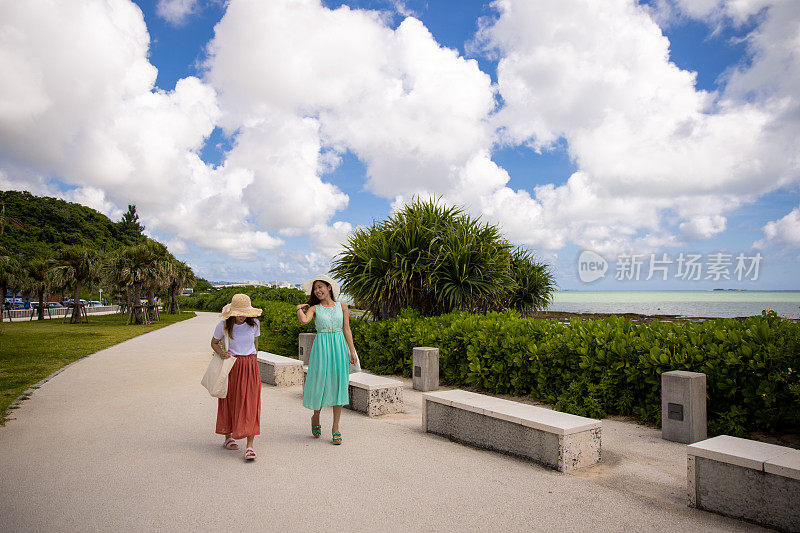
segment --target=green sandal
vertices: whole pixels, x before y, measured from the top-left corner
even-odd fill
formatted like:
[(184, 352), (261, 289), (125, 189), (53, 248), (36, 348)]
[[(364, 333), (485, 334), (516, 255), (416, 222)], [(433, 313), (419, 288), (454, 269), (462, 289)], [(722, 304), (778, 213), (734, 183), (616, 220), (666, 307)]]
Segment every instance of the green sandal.
[(312, 426), (312, 434), (315, 438), (319, 438), (321, 435), (321, 425), (316, 425), (312, 423), (311, 428)]
[(332, 435), (332, 442), (334, 445), (338, 445), (342, 444), (342, 440), (341, 433), (339, 432), (333, 432)]

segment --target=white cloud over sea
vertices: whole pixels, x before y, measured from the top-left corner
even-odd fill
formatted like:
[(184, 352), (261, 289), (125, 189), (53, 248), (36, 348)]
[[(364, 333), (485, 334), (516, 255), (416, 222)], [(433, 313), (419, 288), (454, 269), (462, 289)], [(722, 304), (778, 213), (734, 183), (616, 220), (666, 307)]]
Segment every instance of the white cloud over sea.
[[(155, 87), (157, 70), (149, 61), (150, 36), (139, 8), (126, 0), (44, 3), (0, 0), (0, 104), (0, 186), (65, 197), (117, 217), (127, 204), (135, 203), (148, 230), (164, 237), (176, 253), (223, 253), (240, 262), (271, 256), (270, 268), (299, 276), (324, 267), (354, 225), (342, 216), (351, 198), (326, 176), (349, 151), (366, 166), (365, 189), (398, 205), (416, 195), (439, 195), (501, 225), (512, 240), (551, 254), (571, 244), (611, 254), (632, 248), (643, 252), (714, 239), (729, 230), (728, 218), (740, 208), (777, 189), (798, 187), (800, 173), (800, 44), (797, 40), (800, 4), (778, 0), (724, 1), (663, 0), (651, 8), (629, 0), (592, 1), (496, 0), (470, 45), (470, 51), (497, 59), (497, 83), (475, 61), (439, 44), (420, 20), (409, 15), (394, 29), (382, 13), (348, 8), (328, 9), (318, 0), (229, 1), (206, 52), (201, 76), (181, 78), (170, 92)], [(712, 28), (750, 26), (746, 41), (748, 60), (728, 70), (714, 91), (697, 89), (696, 74), (674, 65), (662, 27), (687, 19), (702, 21)], [(494, 151), (506, 147), (544, 152), (565, 148), (578, 171), (529, 188), (512, 187), (512, 176), (492, 159)], [(796, 208), (778, 220), (765, 222), (759, 247), (800, 248)], [(159, 0), (157, 13), (174, 24), (181, 24), (200, 7), (195, 0)], [(219, 166), (204, 162), (200, 152), (217, 126), (232, 140)], [(306, 238), (308, 250), (287, 250), (287, 241)]]

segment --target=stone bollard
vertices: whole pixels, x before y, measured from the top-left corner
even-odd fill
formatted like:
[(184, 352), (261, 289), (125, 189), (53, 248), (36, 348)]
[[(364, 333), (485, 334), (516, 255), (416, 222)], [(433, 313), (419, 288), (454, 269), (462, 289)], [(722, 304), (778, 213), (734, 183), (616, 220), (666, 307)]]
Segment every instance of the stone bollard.
[(424, 347), (415, 347), (413, 350), (413, 369), (412, 376), (413, 388), (424, 392), (429, 391), (438, 390), (439, 386), (439, 352), (438, 348)]
[(316, 335), (315, 333), (300, 333), (298, 339), (298, 358), (302, 361), (304, 365), (308, 365), (309, 358), (311, 351), (312, 346)]
[(662, 373), (662, 439), (689, 444), (707, 439), (706, 388), (706, 375), (701, 373), (682, 371), (671, 371)]

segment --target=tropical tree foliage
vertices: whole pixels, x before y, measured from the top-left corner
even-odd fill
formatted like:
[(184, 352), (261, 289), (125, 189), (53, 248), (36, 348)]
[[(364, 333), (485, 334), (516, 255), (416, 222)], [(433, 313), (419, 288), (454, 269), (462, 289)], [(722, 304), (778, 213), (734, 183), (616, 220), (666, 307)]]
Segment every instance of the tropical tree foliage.
[(56, 265), (53, 269), (53, 285), (59, 289), (74, 288), (74, 293), (71, 323), (80, 323), (82, 319), (80, 309), (80, 297), (82, 288), (99, 279), (100, 271), (100, 258), (94, 249), (82, 246), (68, 246), (61, 249), (56, 256)]
[(549, 303), (554, 286), (552, 274), (546, 265), (535, 262), (529, 252), (517, 250), (502, 236), (497, 227), (471, 217), (460, 207), (447, 206), (436, 200), (416, 200), (383, 222), (375, 222), (368, 228), (359, 228), (351, 234), (341, 253), (335, 258), (331, 272), (342, 282), (342, 289), (355, 300), (356, 304), (380, 318), (396, 316), (402, 308), (412, 308), (424, 315), (436, 315), (458, 310), (484, 313), (491, 310), (515, 309), (524, 310), (541, 309)]
[[(17, 260), (11, 256), (4, 250), (0, 247), (0, 310), (4, 309), (6, 292), (11, 288), (15, 288), (18, 282), (18, 274), (20, 270), (20, 266)], [(0, 313), (0, 323), (3, 319), (3, 315), (1, 310)]]
[(180, 313), (180, 308), (177, 297), (187, 285), (195, 283), (195, 277), (190, 267), (185, 263), (178, 260), (173, 260), (168, 263), (167, 279), (170, 281), (167, 288), (168, 296), (166, 311), (170, 314)]
[(37, 311), (37, 316), (38, 320), (44, 320), (45, 309), (48, 292), (52, 289), (54, 275), (53, 268), (55, 265), (53, 260), (42, 256), (33, 258), (27, 262), (24, 269), (26, 276), (26, 284), (29, 289), (37, 295), (37, 300), (39, 304)]
[[(38, 293), (40, 303), (44, 299), (41, 292), (74, 291), (76, 302), (99, 285), (103, 296), (127, 306), (139, 303), (144, 294), (153, 305), (157, 294), (168, 301), (171, 313), (179, 310), (176, 296), (185, 287), (196, 282), (189, 266), (176, 260), (163, 245), (146, 237), (134, 204), (130, 205), (120, 221), (114, 223), (104, 215), (88, 207), (54, 198), (39, 197), (21, 191), (0, 191), (0, 306), (4, 303), (7, 290)], [(82, 278), (81, 261), (74, 254), (90, 259), (91, 275)], [(58, 257), (52, 268), (45, 268), (40, 259)], [(146, 320), (138, 308), (135, 322), (142, 323)], [(79, 313), (74, 313), (75, 321), (79, 321)], [(45, 273), (52, 276), (45, 281)]]
[(27, 192), (13, 191), (0, 191), (0, 202), (5, 210), (2, 220), (4, 228), (0, 236), (0, 246), (6, 249), (9, 253), (27, 258), (38, 256), (54, 255), (55, 250), (66, 245), (80, 245), (105, 251), (144, 242), (148, 239), (123, 221), (115, 222), (95, 210), (82, 205), (48, 197), (37, 197)]
[(518, 248), (512, 253), (510, 265), (511, 275), (515, 283), (509, 293), (508, 307), (519, 311), (523, 314), (546, 308), (552, 301), (553, 293), (556, 289), (555, 280), (547, 265), (536, 261), (532, 253), (522, 248)]
[(155, 282), (161, 272), (159, 261), (163, 245), (151, 241), (144, 244), (123, 248), (112, 262), (112, 268), (117, 270), (113, 277), (119, 280), (120, 285), (127, 291), (129, 304), (133, 306), (135, 324), (142, 324), (146, 322), (144, 314), (140, 305), (143, 289), (148, 290)]

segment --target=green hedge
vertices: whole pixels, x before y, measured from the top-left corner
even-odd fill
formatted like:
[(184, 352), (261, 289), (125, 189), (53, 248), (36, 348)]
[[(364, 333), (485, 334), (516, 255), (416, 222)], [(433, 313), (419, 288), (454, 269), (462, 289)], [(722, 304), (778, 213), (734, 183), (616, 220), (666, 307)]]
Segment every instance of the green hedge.
[(202, 294), (197, 294), (181, 298), (181, 306), (186, 309), (203, 311), (220, 312), (236, 293), (244, 293), (251, 297), (251, 305), (264, 311), (259, 318), (261, 325), (261, 334), (259, 338), (259, 349), (265, 351), (287, 356), (297, 356), (298, 336), (300, 332), (315, 332), (314, 323), (302, 326), (296, 318), (295, 305), (307, 302), (308, 296), (298, 289), (248, 286), (225, 288)]
[(297, 357), (298, 349), (298, 337), (300, 333), (316, 331), (313, 321), (306, 325), (301, 325), (296, 315), (296, 304), (281, 302), (254, 300), (253, 306), (264, 309), (262, 315), (259, 319), (261, 323), (261, 334), (259, 338), (259, 349), (284, 356)]
[(290, 288), (277, 288), (258, 286), (245, 286), (243, 287), (229, 287), (215, 290), (205, 293), (194, 294), (180, 297), (180, 303), (183, 308), (190, 310), (220, 312), (225, 304), (230, 303), (232, 296), (237, 293), (245, 293), (254, 301), (270, 301), (287, 302), (295, 305), (306, 302), (308, 298), (301, 290)]
[[(641, 326), (619, 317), (596, 320), (571, 320), (568, 325), (548, 320), (523, 319), (516, 313), (490, 313), (484, 316), (459, 313), (426, 318), (406, 309), (397, 318), (372, 322), (351, 317), (351, 328), (363, 367), (379, 374), (401, 374), (410, 377), (414, 346), (432, 346), (440, 349), (440, 378), (452, 386), (469, 386), (492, 393), (528, 395), (561, 411), (598, 418), (613, 414), (629, 415), (650, 423), (661, 424), (661, 373), (670, 370), (686, 370), (707, 373), (709, 433), (743, 436), (754, 430), (787, 431), (800, 429), (800, 323), (782, 319), (772, 312), (745, 319), (720, 319), (697, 323), (688, 322), (674, 323), (654, 321)], [(253, 305), (262, 308), (262, 349), (289, 356), (297, 354), (298, 333), (315, 331), (313, 323), (302, 327), (295, 316), (294, 306), (305, 301), (305, 295), (294, 289), (271, 289), (280, 293), (252, 292)], [(201, 300), (212, 310), (219, 310), (238, 289), (225, 296)], [(271, 301), (262, 297), (278, 293), (285, 301)]]
[(416, 346), (431, 346), (440, 348), (440, 379), (453, 386), (470, 386), (493, 393), (525, 395), (550, 404), (557, 410), (599, 418), (612, 414), (631, 415), (648, 422), (661, 424), (661, 373), (672, 369), (707, 373), (709, 432), (744, 435), (753, 430), (782, 431), (800, 428), (800, 324), (782, 319), (772, 312), (744, 320), (722, 319), (698, 323), (670, 323), (654, 321), (644, 326), (616, 317), (599, 320), (572, 320), (569, 324), (521, 318), (517, 313), (474, 315), (458, 313), (425, 319), (406, 311), (399, 318), (377, 322), (352, 322), (355, 342), (364, 367), (379, 373), (395, 373), (410, 376), (412, 349)]

